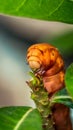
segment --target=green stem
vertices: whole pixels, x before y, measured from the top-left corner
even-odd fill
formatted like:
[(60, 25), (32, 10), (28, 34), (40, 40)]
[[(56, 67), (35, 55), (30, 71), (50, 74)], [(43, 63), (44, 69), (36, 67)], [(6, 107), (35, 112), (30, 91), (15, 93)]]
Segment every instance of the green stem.
[(52, 117), (52, 113), (50, 105), (50, 101), (48, 97), (48, 93), (45, 89), (43, 85), (42, 77), (38, 77), (33, 74), (32, 75), (32, 71), (31, 74), (33, 77), (33, 79), (32, 80), (28, 82), (28, 84), (32, 90), (31, 94), (31, 98), (33, 99), (35, 103), (37, 108), (41, 115), (43, 123), (43, 125), (42, 125), (44, 130), (55, 130), (54, 127), (54, 123)]

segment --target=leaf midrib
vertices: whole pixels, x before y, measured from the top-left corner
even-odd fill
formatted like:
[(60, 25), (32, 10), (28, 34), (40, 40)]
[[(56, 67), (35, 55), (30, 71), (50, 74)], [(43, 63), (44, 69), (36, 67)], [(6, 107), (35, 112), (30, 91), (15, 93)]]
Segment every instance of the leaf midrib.
[(14, 129), (14, 130), (18, 130), (18, 129), (21, 125), (22, 123), (26, 118), (29, 114), (30, 113), (33, 111), (33, 108), (31, 108), (26, 112), (27, 113), (22, 116), (22, 117), (17, 123)]

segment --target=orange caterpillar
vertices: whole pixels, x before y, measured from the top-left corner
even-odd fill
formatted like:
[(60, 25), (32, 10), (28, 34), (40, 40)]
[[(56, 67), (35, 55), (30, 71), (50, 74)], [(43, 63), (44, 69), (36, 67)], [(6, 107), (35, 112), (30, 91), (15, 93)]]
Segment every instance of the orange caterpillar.
[[(33, 71), (34, 71), (35, 75), (39, 75), (38, 74), (42, 76), (43, 80), (44, 86), (48, 92), (49, 94), (53, 94), (57, 91), (61, 89), (65, 86), (64, 83), (64, 63), (63, 59), (60, 54), (58, 50), (58, 49), (51, 45), (46, 43), (41, 43), (43, 44), (39, 43), (41, 44), (35, 44), (29, 47), (27, 51), (27, 60), (30, 67)], [(55, 130), (72, 130), (72, 124), (71, 124), (69, 108), (62, 104), (58, 104), (58, 103), (54, 105), (52, 110), (53, 114), (53, 118), (55, 123)]]
[(27, 52), (27, 60), (30, 67), (30, 68), (34, 70), (36, 74), (38, 74), (42, 75), (43, 79), (44, 86), (49, 93), (49, 94), (52, 93), (53, 93), (58, 90), (62, 88), (63, 86), (64, 88), (64, 62), (58, 50), (58, 49), (53, 46), (49, 44), (44, 43), (42, 44), (35, 44), (30, 47), (29, 48)]

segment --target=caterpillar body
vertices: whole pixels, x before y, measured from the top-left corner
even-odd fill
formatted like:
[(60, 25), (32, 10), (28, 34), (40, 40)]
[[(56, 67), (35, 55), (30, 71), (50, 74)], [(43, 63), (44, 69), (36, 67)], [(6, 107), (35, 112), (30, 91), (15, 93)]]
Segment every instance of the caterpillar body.
[(58, 90), (64, 87), (64, 62), (62, 57), (58, 50), (58, 49), (51, 45), (47, 43), (38, 43), (40, 44), (35, 44), (29, 47), (27, 51), (27, 60), (30, 67), (35, 73), (36, 74), (38, 74), (42, 76), (43, 80), (44, 86), (48, 92), (49, 94), (53, 93)]
[[(64, 65), (64, 61), (61, 55), (58, 50), (58, 49), (51, 45), (47, 43), (37, 43), (39, 44), (35, 44), (29, 47), (27, 51), (27, 61), (30, 67), (34, 72), (34, 73), (37, 77), (38, 75), (42, 76), (44, 87), (48, 92), (49, 94), (50, 99), (51, 97), (54, 93), (58, 91), (64, 87), (65, 87), (64, 78), (65, 72)], [(55, 130), (72, 130), (72, 126), (70, 116), (70, 109), (66, 106), (62, 104), (59, 103), (55, 103), (52, 109), (53, 117), (53, 119), (55, 123)]]

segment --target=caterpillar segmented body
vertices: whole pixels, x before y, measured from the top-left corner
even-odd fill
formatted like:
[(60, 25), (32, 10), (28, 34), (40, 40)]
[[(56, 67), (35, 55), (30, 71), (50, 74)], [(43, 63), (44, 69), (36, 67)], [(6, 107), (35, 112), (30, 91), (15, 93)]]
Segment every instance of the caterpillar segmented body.
[(27, 60), (30, 67), (35, 73), (36, 74), (38, 74), (42, 76), (43, 80), (44, 86), (49, 93), (53, 93), (58, 90), (62, 88), (63, 86), (64, 88), (64, 62), (62, 57), (58, 50), (58, 49), (51, 45), (47, 43), (41, 43), (43, 44), (39, 43), (41, 44), (35, 44), (29, 47), (27, 51)]
[[(35, 44), (29, 47), (27, 51), (27, 61), (30, 67), (34, 72), (35, 76), (41, 75), (39, 76), (41, 76), (43, 80), (43, 84), (45, 88), (48, 92), (48, 98), (52, 98), (50, 97), (57, 91), (58, 91), (64, 87), (65, 87), (64, 80), (64, 76), (65, 72), (64, 67), (64, 62), (62, 57), (58, 50), (58, 49), (51, 45), (47, 43), (38, 43), (40, 44)], [(53, 119), (55, 123), (55, 130), (72, 130), (72, 126), (70, 116), (70, 109), (66, 106), (62, 104), (58, 103), (57, 103), (55, 104), (54, 104), (52, 112)]]

